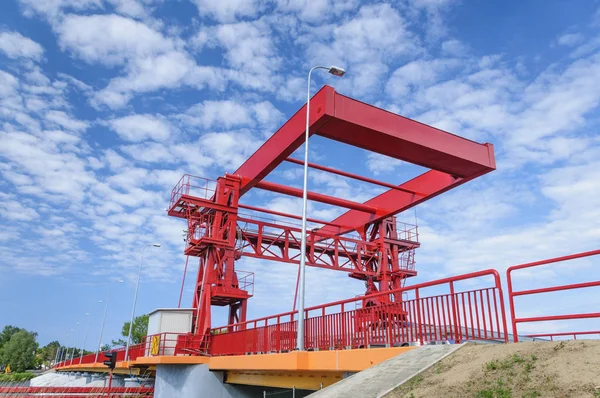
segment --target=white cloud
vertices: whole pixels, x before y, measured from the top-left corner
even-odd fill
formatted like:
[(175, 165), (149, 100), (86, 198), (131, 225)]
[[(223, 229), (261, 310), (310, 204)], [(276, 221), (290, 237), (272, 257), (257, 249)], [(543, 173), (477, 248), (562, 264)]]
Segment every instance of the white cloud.
[(408, 93), (411, 88), (416, 87), (426, 87), (431, 85), (440, 79), (442, 75), (447, 73), (459, 67), (461, 62), (455, 59), (444, 59), (426, 60), (420, 59), (406, 64), (394, 71), (387, 84), (386, 90), (390, 95), (397, 96), (402, 96)]
[(134, 142), (140, 142), (148, 139), (161, 141), (166, 140), (170, 137), (173, 128), (166, 118), (161, 115), (139, 114), (135, 114), (108, 121), (109, 126), (125, 141)]
[(189, 126), (197, 126), (206, 129), (229, 129), (233, 127), (250, 126), (256, 120), (257, 126), (267, 130), (274, 128), (277, 124), (283, 120), (283, 114), (268, 101), (264, 101), (255, 104), (245, 103), (229, 100), (223, 100), (221, 101), (205, 101), (190, 108), (183, 114), (177, 116), (182, 122)]
[(219, 25), (213, 32), (215, 38), (218, 42), (226, 51), (226, 58), (228, 62), (234, 69), (243, 71), (251, 74), (262, 75), (269, 71), (277, 69), (280, 63), (280, 59), (277, 54), (270, 35), (270, 29), (268, 25), (260, 20), (253, 22), (242, 22), (234, 24), (227, 24)]
[(354, 62), (375, 62), (384, 58), (389, 62), (391, 57), (417, 50), (416, 39), (408, 30), (404, 21), (397, 11), (387, 4), (379, 4), (371, 6), (363, 6), (354, 18), (343, 24), (334, 28), (333, 34), (334, 40), (332, 44), (333, 51), (341, 58)]
[(75, 154), (67, 151), (62, 152), (57, 144), (42, 135), (38, 137), (30, 134), (18, 132), (0, 132), (0, 138), (4, 144), (0, 148), (0, 156), (14, 165), (16, 171), (26, 174), (33, 179), (34, 183), (30, 186), (22, 186), (16, 187), (21, 191), (33, 193), (43, 197), (47, 195), (61, 198), (65, 200), (71, 200), (78, 201), (82, 200), (85, 194), (85, 188), (95, 181), (94, 175), (85, 170), (85, 162)]
[(92, 101), (93, 106), (106, 105), (111, 108), (116, 109), (125, 106), (135, 94), (167, 88), (176, 88), (186, 84), (199, 88), (207, 86), (215, 88), (223, 86), (222, 77), (215, 73), (210, 73), (212, 68), (199, 67), (194, 60), (184, 49), (183, 40), (168, 37), (140, 22), (117, 15), (67, 15), (62, 23), (55, 26), (59, 39), (59, 43), (64, 50), (69, 50), (83, 60), (90, 63), (98, 63), (108, 66), (124, 66), (125, 75), (112, 78), (107, 87), (93, 94)]
[(138, 18), (147, 16), (147, 12), (145, 9), (143, 4), (136, 0), (108, 0), (108, 2), (112, 4), (116, 9), (116, 11), (122, 14), (127, 15), (133, 17), (138, 17)]
[(40, 217), (36, 210), (32, 208), (25, 207), (19, 202), (15, 200), (8, 200), (4, 199), (0, 201), (0, 215), (4, 218), (9, 220), (20, 221), (31, 221)]
[(309, 29), (299, 40), (307, 45), (307, 51), (311, 64), (337, 65), (346, 68), (350, 73), (335, 84), (340, 87), (348, 87), (348, 91), (361, 95), (380, 92), (381, 78), (387, 73), (388, 65), (402, 57), (413, 57), (420, 53), (419, 39), (409, 30), (406, 22), (398, 12), (388, 4), (363, 5), (354, 16), (338, 26), (328, 24), (313, 31)]
[(557, 39), (557, 43), (560, 45), (565, 46), (572, 46), (576, 45), (580, 43), (584, 40), (584, 36), (582, 34), (578, 33), (569, 33), (561, 36)]
[(367, 160), (366, 164), (368, 169), (376, 175), (393, 171), (403, 163), (402, 161), (383, 155), (375, 153), (369, 153), (367, 156)]
[(53, 21), (57, 21), (61, 16), (64, 10), (73, 9), (71, 10), (80, 11), (91, 9), (98, 9), (102, 8), (102, 0), (19, 0), (24, 9), (25, 15), (30, 16), (36, 14), (40, 14)]
[(219, 128), (228, 129), (232, 127), (246, 125), (250, 124), (252, 120), (250, 112), (244, 104), (229, 100), (221, 101), (207, 101), (193, 106), (187, 110), (185, 114), (179, 116), (187, 124), (194, 126), (199, 126), (206, 129), (214, 127)]
[(27, 58), (39, 61), (43, 55), (44, 51), (42, 47), (36, 42), (24, 36), (17, 32), (0, 32), (0, 52), (3, 52), (7, 57), (12, 59), (23, 58)]
[(121, 146), (120, 150), (136, 160), (144, 162), (164, 162), (169, 163), (177, 161), (174, 155), (172, 155), (168, 147), (162, 143), (152, 142), (147, 141), (143, 143)]
[(11, 74), (4, 71), (0, 70), (0, 98), (5, 99), (9, 97), (17, 95), (17, 90), (19, 82), (17, 78)]
[(70, 51), (85, 61), (91, 63), (96, 62), (110, 66), (121, 65), (128, 60), (151, 57), (174, 50), (174, 43), (143, 23), (117, 15), (66, 15), (62, 21), (55, 28), (62, 49)]
[(221, 22), (232, 22), (239, 18), (250, 17), (256, 16), (262, 9), (266, 3), (264, 0), (222, 0), (218, 1), (208, 0), (193, 0), (196, 5), (197, 5), (200, 15), (211, 17)]
[(227, 170), (235, 170), (257, 149), (261, 142), (247, 132), (241, 131), (237, 132), (229, 132), (209, 133), (202, 135), (198, 142), (198, 147), (205, 156), (212, 158), (217, 165)]
[(341, 13), (355, 9), (359, 5), (359, 0), (277, 0), (277, 5), (278, 9), (284, 12), (294, 12), (302, 20), (314, 23), (334, 17), (338, 17)]
[(467, 46), (463, 43), (458, 40), (454, 39), (450, 39), (445, 41), (441, 43), (441, 49), (443, 54), (453, 57), (460, 57), (466, 55), (469, 51)]
[(74, 119), (64, 112), (60, 111), (53, 110), (46, 112), (45, 116), (45, 120), (52, 125), (57, 125), (71, 131), (84, 131), (88, 128), (89, 124), (87, 122)]
[[(254, 112), (255, 117), (259, 124), (267, 129), (272, 129), (277, 127), (281, 123), (285, 120), (283, 113), (276, 108), (271, 102), (267, 101), (263, 101), (253, 105), (252, 108)], [(272, 134), (272, 131), (266, 131), (267, 134)]]

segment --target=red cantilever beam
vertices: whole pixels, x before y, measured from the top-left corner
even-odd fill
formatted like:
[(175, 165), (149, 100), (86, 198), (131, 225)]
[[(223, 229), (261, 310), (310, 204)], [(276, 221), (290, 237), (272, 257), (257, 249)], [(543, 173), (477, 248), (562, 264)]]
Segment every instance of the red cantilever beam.
[(427, 168), (444, 172), (459, 177), (466, 178), (495, 170), (493, 148), (492, 144), (481, 144), (416, 121), (336, 93), (331, 89), (334, 100), (334, 111), (327, 123), (320, 126), (316, 134), (340, 142), (422, 166)]
[[(392, 113), (336, 93), (332, 87), (325, 86), (311, 98), (310, 135), (315, 134), (374, 152), (463, 178), (468, 178), (483, 174), (495, 169), (493, 146), (489, 144), (481, 144)], [(295, 114), (233, 173), (242, 177), (241, 194), (246, 193), (302, 145), (304, 141), (305, 119), (306, 115), (304, 106)]]
[[(386, 211), (373, 206), (330, 196), (308, 191), (307, 195), (308, 199), (314, 201), (355, 210), (356, 211), (372, 214), (379, 214)], [(256, 183), (255, 187), (273, 192), (284, 194), (297, 197), (302, 197), (304, 192), (300, 189), (265, 181), (261, 181)]]
[[(328, 197), (323, 202), (353, 209), (334, 220), (333, 224), (353, 226), (349, 229), (360, 229), (366, 224), (398, 213), (495, 169), (493, 145), (478, 143), (338, 94), (330, 86), (325, 86), (311, 99), (310, 134), (315, 134), (347, 144), (425, 167), (431, 170), (362, 204), (352, 202), (343, 204)], [(295, 150), (302, 145), (304, 138), (305, 107), (303, 107), (271, 137), (234, 173), (242, 178), (241, 196), (255, 186)], [(322, 229), (332, 233), (343, 233), (346, 229), (327, 226)]]
[[(232, 174), (242, 177), (240, 197), (246, 193), (303, 144), (304, 140), (306, 117), (306, 105), (304, 105), (248, 159)], [(325, 86), (311, 98), (311, 109), (310, 121), (311, 125), (309, 131), (311, 135), (329, 119), (329, 114), (333, 113), (334, 108), (333, 88)]]

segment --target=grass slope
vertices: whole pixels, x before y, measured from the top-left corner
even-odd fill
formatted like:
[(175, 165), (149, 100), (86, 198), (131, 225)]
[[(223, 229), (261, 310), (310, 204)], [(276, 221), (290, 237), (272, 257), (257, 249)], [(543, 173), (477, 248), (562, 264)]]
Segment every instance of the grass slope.
[(469, 344), (388, 394), (386, 398), (413, 398), (426, 397), (461, 398), (465, 397), (486, 398), (584, 397), (600, 397), (600, 340), (580, 340), (565, 342), (533, 342), (502, 345), (481, 345)]

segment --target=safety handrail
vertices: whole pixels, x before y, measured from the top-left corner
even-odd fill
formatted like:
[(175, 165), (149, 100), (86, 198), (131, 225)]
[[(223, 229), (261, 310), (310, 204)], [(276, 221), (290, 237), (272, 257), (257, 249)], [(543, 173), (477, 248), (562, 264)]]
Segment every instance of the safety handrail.
[[(535, 322), (554, 321), (578, 319), (600, 318), (600, 312), (594, 313), (565, 314), (561, 315), (541, 316), (521, 318), (517, 318), (515, 311), (514, 297), (528, 295), (577, 289), (600, 286), (600, 281), (589, 282), (555, 286), (517, 291), (513, 291), (512, 272), (517, 270), (555, 263), (598, 255), (600, 254), (600, 250), (594, 250), (543, 260), (517, 265), (509, 267), (506, 272), (509, 304), (514, 342), (518, 342), (518, 337), (517, 324), (522, 323)], [(538, 335), (541, 337), (550, 335)], [(566, 335), (571, 335), (574, 333), (569, 333)]]

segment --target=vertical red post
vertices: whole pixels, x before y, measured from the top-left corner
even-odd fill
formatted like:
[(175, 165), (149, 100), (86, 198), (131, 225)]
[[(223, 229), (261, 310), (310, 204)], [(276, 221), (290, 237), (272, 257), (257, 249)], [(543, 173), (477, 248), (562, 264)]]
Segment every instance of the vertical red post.
[(457, 344), (461, 342), (459, 331), (459, 320), (460, 316), (457, 313), (458, 308), (456, 302), (455, 292), (454, 287), (454, 283), (455, 282), (451, 281), (449, 282), (450, 288), (450, 292), (452, 300), (452, 307), (453, 321), (455, 333), (455, 341)]
[(107, 397), (111, 398), (111, 389), (112, 383), (113, 371), (111, 368), (109, 371), (109, 378), (107, 390)]
[(421, 345), (423, 345), (422, 325), (421, 318), (420, 303), (419, 292), (419, 288), (415, 289), (415, 298), (417, 317), (417, 338)]

